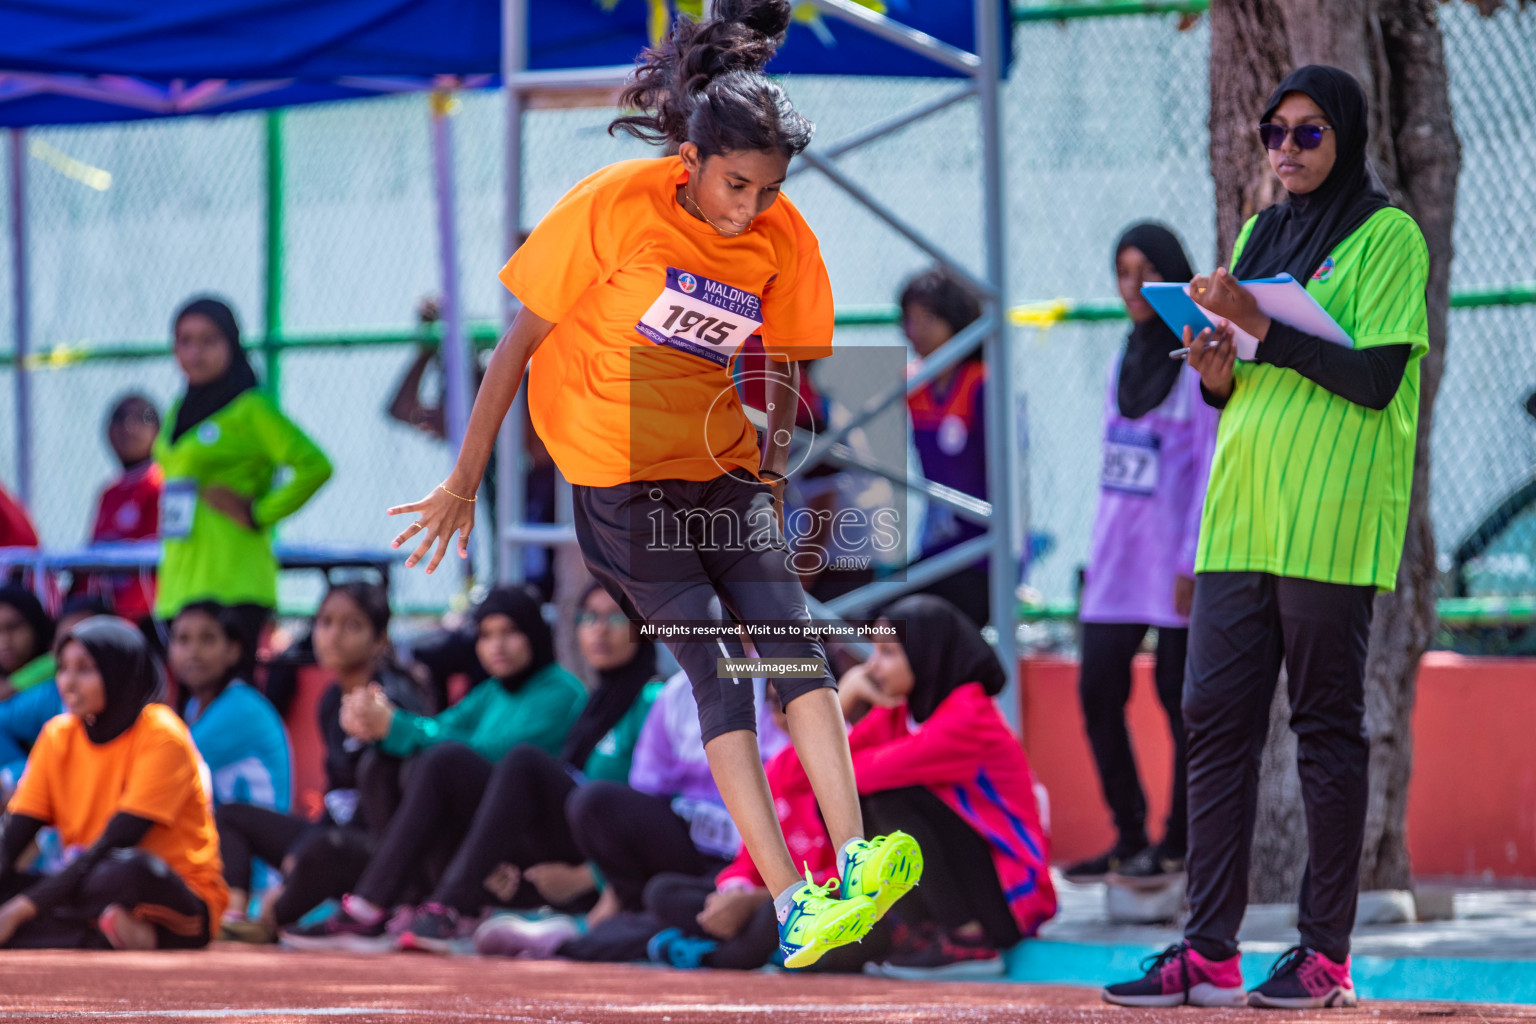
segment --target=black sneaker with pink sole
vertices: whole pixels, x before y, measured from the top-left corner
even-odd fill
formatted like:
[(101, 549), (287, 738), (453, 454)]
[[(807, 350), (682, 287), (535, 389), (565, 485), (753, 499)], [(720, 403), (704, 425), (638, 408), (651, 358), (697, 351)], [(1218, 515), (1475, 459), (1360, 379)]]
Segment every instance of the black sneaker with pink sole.
[(1283, 1009), (1316, 1009), (1354, 1007), (1358, 1002), (1350, 971), (1350, 959), (1347, 955), (1342, 963), (1336, 962), (1319, 952), (1304, 946), (1297, 946), (1288, 951), (1277, 961), (1267, 980), (1249, 993), (1248, 1004), (1253, 1007)]
[(398, 947), (402, 950), (444, 954), (451, 952), (454, 940), (460, 937), (461, 925), (460, 913), (453, 908), (440, 903), (428, 902), (418, 908), (409, 925), (398, 937)]
[(920, 925), (914, 928), (902, 928), (896, 934), (893, 952), (881, 963), (873, 963), (866, 966), (866, 973), (887, 977), (910, 979), (984, 980), (1002, 977), (1005, 973), (1005, 965), (1000, 951), (982, 939), (971, 939), (931, 925)]

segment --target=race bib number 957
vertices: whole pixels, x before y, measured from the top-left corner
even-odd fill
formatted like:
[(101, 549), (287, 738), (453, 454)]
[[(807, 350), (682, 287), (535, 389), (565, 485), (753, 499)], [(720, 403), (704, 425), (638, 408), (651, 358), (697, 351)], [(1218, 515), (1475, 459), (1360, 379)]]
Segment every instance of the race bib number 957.
[(760, 296), (676, 268), (668, 267), (665, 288), (636, 325), (636, 330), (651, 341), (703, 358), (724, 366), (747, 339), (762, 326)]
[(1101, 485), (1105, 488), (1143, 496), (1150, 496), (1156, 493), (1159, 477), (1161, 439), (1157, 434), (1115, 425), (1110, 428), (1103, 447), (1103, 459)]

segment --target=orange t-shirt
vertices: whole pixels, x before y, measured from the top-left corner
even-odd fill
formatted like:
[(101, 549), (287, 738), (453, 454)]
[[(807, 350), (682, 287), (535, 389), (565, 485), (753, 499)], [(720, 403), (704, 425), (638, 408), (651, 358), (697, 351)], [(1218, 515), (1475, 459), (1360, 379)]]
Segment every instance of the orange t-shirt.
[(47, 723), (33, 748), (8, 810), (54, 825), (66, 846), (90, 846), (100, 837), (113, 815), (122, 811), (155, 822), (137, 847), (162, 859), (208, 907), (210, 925), (215, 931), (228, 903), (211, 800), (200, 759), (186, 725), (168, 706), (150, 703), (126, 732), (100, 747), (89, 741), (83, 723), (72, 714), (61, 714)]
[(768, 352), (796, 361), (830, 356), (833, 321), (831, 288), (815, 236), (790, 201), (782, 196), (740, 236), (727, 238), (683, 210), (675, 191), (688, 177), (679, 157), (625, 161), (601, 170), (578, 184), (559, 201), (502, 269), (499, 279), (531, 312), (557, 325), (534, 354), (529, 374), (532, 422), (561, 471), (573, 485), (610, 486), (636, 480), (708, 480), (739, 468), (756, 475), (760, 462), (755, 430), (745, 416), (730, 373), (730, 362), (741, 345), (760, 328)]

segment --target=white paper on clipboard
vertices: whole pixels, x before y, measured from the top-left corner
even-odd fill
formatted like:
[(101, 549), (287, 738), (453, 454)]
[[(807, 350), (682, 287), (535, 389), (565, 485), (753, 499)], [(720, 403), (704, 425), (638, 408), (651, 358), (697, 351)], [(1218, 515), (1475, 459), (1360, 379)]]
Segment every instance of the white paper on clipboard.
[[(1352, 348), (1352, 339), (1306, 290), (1287, 273), (1275, 277), (1239, 282), (1255, 297), (1260, 311), (1272, 319), (1336, 344)], [(1259, 343), (1257, 339), (1233, 324), (1238, 359), (1253, 361)], [(1202, 310), (1214, 321), (1220, 318), (1202, 306)], [(1190, 286), (1186, 284), (1183, 289), (1188, 295)]]

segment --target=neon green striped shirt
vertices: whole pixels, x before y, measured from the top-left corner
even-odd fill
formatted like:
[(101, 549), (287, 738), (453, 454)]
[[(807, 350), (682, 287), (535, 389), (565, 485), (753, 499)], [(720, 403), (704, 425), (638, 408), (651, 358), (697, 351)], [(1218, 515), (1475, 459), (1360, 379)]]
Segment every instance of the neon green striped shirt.
[[(257, 389), (247, 390), (174, 442), (170, 440), (180, 403), (172, 405), (154, 445), (154, 457), (164, 470), (167, 497), (177, 487), (186, 487), (197, 496), (187, 510), (185, 535), (173, 536), (168, 526), (166, 499), (162, 498), (161, 524), (163, 551), (155, 613), (158, 618), (171, 618), (188, 603), (205, 599), (228, 605), (253, 604), (269, 608), (276, 606), (278, 566), (272, 548), (272, 525), (299, 510), (332, 475), (332, 464), (314, 442)], [(251, 499), (255, 530), (245, 529), (201, 500), (202, 489), (217, 484)], [(287, 481), (277, 482), (279, 471), (287, 471)]]
[[(1355, 349), (1409, 343), (1413, 349), (1397, 394), (1385, 410), (1373, 411), (1328, 391), (1291, 369), (1239, 361), (1232, 395), (1222, 414), (1204, 509), (1196, 572), (1251, 571), (1324, 582), (1394, 588), (1405, 537), (1416, 439), (1421, 358), (1428, 349), (1426, 309), (1428, 250), (1416, 223), (1399, 208), (1379, 210), (1340, 244), (1306, 286), (1308, 291), (1353, 339)], [(1257, 219), (1248, 220), (1233, 250), (1234, 266)]]

